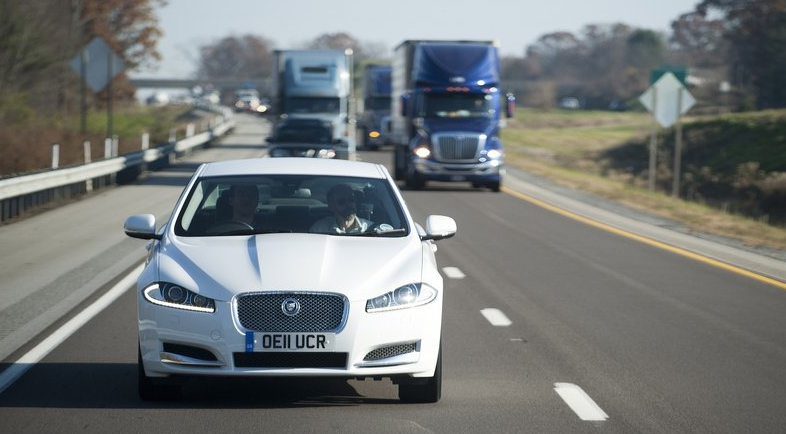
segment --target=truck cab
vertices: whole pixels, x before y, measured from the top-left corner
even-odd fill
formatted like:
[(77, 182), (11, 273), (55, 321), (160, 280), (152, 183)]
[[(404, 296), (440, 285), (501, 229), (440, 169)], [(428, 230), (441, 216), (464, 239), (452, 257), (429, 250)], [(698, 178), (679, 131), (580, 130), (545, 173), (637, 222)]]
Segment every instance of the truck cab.
[(408, 188), (419, 189), (428, 181), (469, 182), (476, 187), (487, 187), (494, 191), (500, 191), (504, 171), (504, 149), (499, 136), (504, 117), (512, 116), (513, 96), (502, 95), (499, 89), (499, 60), (496, 44), (484, 41), (406, 41), (397, 48), (393, 66), (393, 138), (395, 145), (395, 174), (397, 179), (404, 179)]
[(352, 49), (345, 50), (279, 50), (275, 52), (276, 75), (274, 73), (276, 93), (275, 109), (280, 121), (291, 119), (310, 119), (330, 124), (333, 133), (332, 142), (341, 144), (344, 148), (340, 154), (346, 155), (354, 150), (354, 143), (348, 129), (350, 123), (351, 65)]

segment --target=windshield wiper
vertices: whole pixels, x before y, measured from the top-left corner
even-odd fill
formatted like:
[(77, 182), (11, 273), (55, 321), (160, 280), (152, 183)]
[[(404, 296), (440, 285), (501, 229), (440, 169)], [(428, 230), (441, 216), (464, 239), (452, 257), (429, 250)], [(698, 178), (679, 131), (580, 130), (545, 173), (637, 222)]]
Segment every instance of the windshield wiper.
[(382, 236), (380, 237), (397, 235), (404, 234), (408, 231), (404, 228), (397, 228), (395, 229), (373, 230), (364, 232), (343, 234), (349, 236), (373, 237)]

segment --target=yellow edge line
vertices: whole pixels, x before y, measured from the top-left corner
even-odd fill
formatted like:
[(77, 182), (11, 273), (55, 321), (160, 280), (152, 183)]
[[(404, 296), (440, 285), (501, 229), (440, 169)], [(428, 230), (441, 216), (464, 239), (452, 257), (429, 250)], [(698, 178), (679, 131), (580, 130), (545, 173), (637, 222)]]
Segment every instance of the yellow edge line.
[(503, 186), (501, 190), (508, 194), (563, 216), (612, 233), (689, 258), (707, 264), (777, 287), (786, 291), (786, 283), (780, 281), (763, 275), (698, 254), (664, 243), (607, 225), (565, 210), (515, 190)]

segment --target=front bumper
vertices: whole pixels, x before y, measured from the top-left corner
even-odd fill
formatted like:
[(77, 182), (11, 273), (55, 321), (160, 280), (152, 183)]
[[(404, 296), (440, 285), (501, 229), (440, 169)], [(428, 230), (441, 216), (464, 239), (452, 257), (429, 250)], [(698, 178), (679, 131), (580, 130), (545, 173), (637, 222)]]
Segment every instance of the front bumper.
[(501, 160), (494, 160), (478, 163), (443, 163), (432, 160), (415, 158), (412, 162), (416, 175), (419, 179), (448, 182), (460, 182), (464, 181), (473, 182), (491, 182), (500, 181), (505, 172), (505, 166)]
[[(267, 355), (261, 352), (246, 351), (246, 331), (241, 328), (233, 315), (232, 302), (217, 302), (215, 313), (194, 312), (153, 305), (140, 296), (139, 303), (139, 326), (140, 346), (145, 372), (148, 377), (192, 376), (254, 376), (269, 377), (284, 376), (383, 377), (396, 376), (433, 377), (438, 357), (441, 333), (442, 291), (438, 291), (438, 297), (428, 304), (407, 309), (370, 313), (365, 312), (365, 300), (350, 301), (346, 324), (335, 336), (334, 350), (328, 353), (308, 353), (282, 349), (272, 357), (288, 360), (291, 355), (298, 361), (291, 366), (263, 366), (265, 362), (257, 363)], [(303, 365), (303, 360), (319, 359), (321, 354), (323, 359), (344, 360), (341, 366), (324, 367)], [(292, 354), (309, 355), (304, 358)]]

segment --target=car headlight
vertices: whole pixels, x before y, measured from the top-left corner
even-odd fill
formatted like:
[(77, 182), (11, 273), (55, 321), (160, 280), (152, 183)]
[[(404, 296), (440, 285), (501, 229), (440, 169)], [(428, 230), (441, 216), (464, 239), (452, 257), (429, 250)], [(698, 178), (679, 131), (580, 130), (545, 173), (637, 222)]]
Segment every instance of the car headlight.
[(143, 290), (144, 299), (152, 303), (161, 306), (187, 310), (210, 313), (215, 312), (215, 302), (214, 300), (186, 289), (181, 286), (170, 283), (162, 282), (153, 284)]
[(408, 308), (426, 304), (434, 300), (437, 296), (437, 290), (425, 284), (419, 283), (415, 283), (406, 285), (374, 298), (367, 300), (366, 311), (370, 313)]
[(335, 158), (336, 156), (336, 151), (332, 149), (320, 149), (316, 156), (319, 158)]

